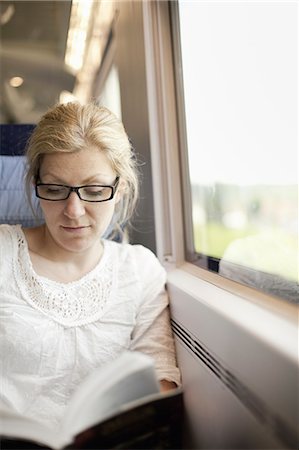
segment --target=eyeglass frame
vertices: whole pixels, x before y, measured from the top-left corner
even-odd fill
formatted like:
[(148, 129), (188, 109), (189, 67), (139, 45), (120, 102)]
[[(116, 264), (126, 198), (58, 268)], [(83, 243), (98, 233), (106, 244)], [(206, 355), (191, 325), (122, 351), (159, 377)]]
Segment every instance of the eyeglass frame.
[[(72, 192), (76, 192), (76, 193), (81, 201), (89, 202), (92, 203), (96, 203), (105, 202), (111, 200), (112, 200), (115, 195), (117, 187), (119, 183), (120, 178), (121, 177), (117, 176), (113, 185), (100, 185), (96, 184), (90, 185), (74, 186), (70, 186), (62, 184), (48, 183), (36, 183), (35, 186), (35, 193), (37, 198), (48, 201), (63, 201), (68, 199), (71, 193)], [(81, 198), (80, 194), (79, 189), (87, 187), (112, 188), (111, 189), (111, 195), (109, 198), (102, 200), (86, 200), (82, 198)], [(62, 199), (51, 199), (45, 198), (40, 196), (38, 192), (38, 186), (56, 186), (68, 188), (69, 190), (67, 197), (66, 197)]]

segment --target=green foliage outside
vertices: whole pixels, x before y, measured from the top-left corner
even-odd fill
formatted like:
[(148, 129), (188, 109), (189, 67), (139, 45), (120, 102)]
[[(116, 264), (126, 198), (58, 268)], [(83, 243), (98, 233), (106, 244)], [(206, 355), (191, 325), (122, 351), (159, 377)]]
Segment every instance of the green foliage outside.
[(231, 229), (219, 223), (211, 221), (205, 225), (194, 224), (194, 236), (195, 252), (221, 259), (223, 256), (229, 261), (259, 270), (265, 272), (279, 275), (287, 279), (297, 282), (299, 278), (298, 271), (298, 241), (296, 237), (280, 230), (271, 227), (261, 230), (252, 226), (245, 227), (240, 229)]
[(251, 227), (240, 229), (230, 229), (218, 223), (214, 222), (210, 222), (205, 225), (201, 225), (195, 224), (194, 229), (194, 243), (196, 252), (218, 258), (222, 258), (225, 251), (229, 244), (237, 239), (244, 238), (251, 235), (255, 235), (258, 230)]

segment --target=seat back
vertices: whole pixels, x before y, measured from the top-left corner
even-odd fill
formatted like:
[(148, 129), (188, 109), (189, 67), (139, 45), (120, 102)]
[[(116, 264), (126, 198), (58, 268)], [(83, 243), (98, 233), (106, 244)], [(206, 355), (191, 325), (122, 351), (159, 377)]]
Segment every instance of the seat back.
[(0, 127), (0, 223), (13, 224), (20, 224), (25, 227), (35, 226), (43, 223), (42, 215), (38, 202), (32, 191), (32, 203), (38, 215), (35, 215), (31, 208), (26, 194), (25, 183), (26, 163), (24, 154), (27, 141), (35, 126), (31, 124), (1, 124)]

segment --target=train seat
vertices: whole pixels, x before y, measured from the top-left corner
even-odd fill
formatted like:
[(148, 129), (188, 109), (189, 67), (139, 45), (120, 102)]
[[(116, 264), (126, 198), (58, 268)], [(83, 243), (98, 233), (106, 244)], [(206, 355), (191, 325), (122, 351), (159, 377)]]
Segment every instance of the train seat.
[(43, 222), (37, 199), (33, 195), (32, 200), (33, 206), (37, 213), (35, 215), (30, 206), (26, 193), (24, 180), (26, 163), (24, 153), (27, 141), (34, 128), (34, 124), (0, 124), (0, 131), (1, 142), (0, 147), (0, 223), (13, 224), (20, 224), (25, 227), (35, 226)]

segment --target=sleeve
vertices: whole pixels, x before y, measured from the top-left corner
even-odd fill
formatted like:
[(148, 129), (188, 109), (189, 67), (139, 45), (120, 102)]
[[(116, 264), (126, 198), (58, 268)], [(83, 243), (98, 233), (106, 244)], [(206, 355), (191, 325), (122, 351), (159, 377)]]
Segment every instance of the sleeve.
[(165, 288), (166, 278), (166, 272), (154, 254), (149, 250), (142, 246), (137, 245), (133, 247), (135, 253), (136, 269), (138, 273), (141, 285), (141, 299), (137, 310), (136, 323), (132, 335), (131, 346), (131, 350), (142, 352), (149, 355), (154, 359), (159, 380), (173, 381), (179, 386), (181, 382), (180, 379), (180, 373), (176, 361), (174, 340), (170, 324), (169, 305), (167, 292)]

